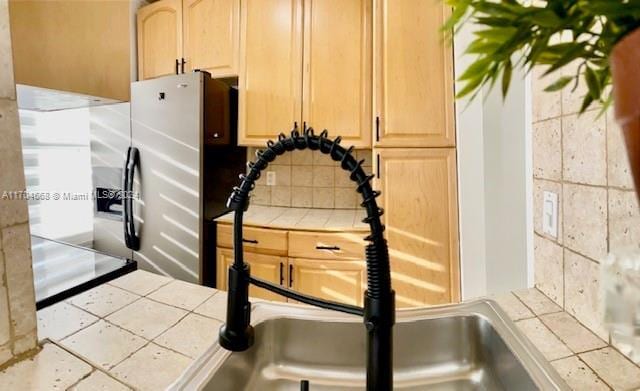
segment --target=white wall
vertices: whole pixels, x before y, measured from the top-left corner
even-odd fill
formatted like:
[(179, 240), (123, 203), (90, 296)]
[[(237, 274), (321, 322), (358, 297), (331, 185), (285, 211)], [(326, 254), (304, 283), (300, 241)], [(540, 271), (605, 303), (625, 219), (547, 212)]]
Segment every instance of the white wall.
[[(460, 243), (462, 286), (462, 298), (467, 299), (531, 286), (533, 278), (532, 264), (531, 169), (530, 82), (521, 74), (514, 71), (510, 93), (504, 103), (499, 90), (479, 94), (474, 101), (462, 100), (457, 102), (456, 111), (460, 221)], [(455, 38), (456, 75), (461, 74), (472, 59), (462, 53), (472, 38), (473, 26), (466, 26)]]

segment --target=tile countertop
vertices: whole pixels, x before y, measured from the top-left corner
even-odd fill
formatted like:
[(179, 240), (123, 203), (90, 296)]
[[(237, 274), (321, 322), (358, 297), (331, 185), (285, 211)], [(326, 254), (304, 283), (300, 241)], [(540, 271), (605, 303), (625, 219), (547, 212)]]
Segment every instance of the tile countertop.
[[(127, 275), (42, 310), (38, 311), (38, 333), (43, 349), (33, 358), (19, 362), (0, 372), (0, 390), (162, 390), (178, 378), (181, 374), (217, 337), (217, 331), (225, 317), (226, 293), (210, 288), (203, 287), (142, 271), (136, 271)], [(574, 390), (620, 390), (640, 388), (640, 369), (616, 350), (593, 334), (536, 289), (493, 297)]]
[[(365, 217), (365, 209), (328, 209), (296, 208), (265, 206), (250, 206), (243, 216), (243, 224), (250, 226), (274, 228), (290, 230), (335, 231), (369, 231), (369, 226), (360, 221)], [(230, 213), (215, 219), (216, 222), (232, 223), (234, 214)]]

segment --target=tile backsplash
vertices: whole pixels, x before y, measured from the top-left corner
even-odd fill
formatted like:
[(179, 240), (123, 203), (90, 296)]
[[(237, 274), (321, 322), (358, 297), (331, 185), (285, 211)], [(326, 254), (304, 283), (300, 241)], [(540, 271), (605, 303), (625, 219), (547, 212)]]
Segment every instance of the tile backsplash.
[[(600, 108), (596, 107), (578, 116), (581, 100), (579, 95), (585, 91), (583, 86), (572, 92), (571, 88), (551, 93), (542, 91), (552, 81), (548, 78), (539, 80), (540, 70), (533, 77), (533, 166), (535, 284), (539, 289), (605, 340), (610, 338), (602, 323), (602, 315), (599, 308), (600, 262), (609, 252), (615, 252), (625, 247), (640, 245), (640, 215), (621, 132), (614, 120), (612, 110), (603, 115), (599, 115)], [(558, 194), (558, 236), (554, 237), (543, 233), (543, 195), (545, 191)]]
[[(327, 156), (317, 151), (305, 150), (297, 150), (282, 155), (269, 165), (257, 182), (250, 202), (259, 205), (291, 207), (352, 209), (358, 207), (359, 203), (355, 185), (348, 177), (348, 172), (340, 168), (339, 163), (332, 160)], [(366, 172), (372, 172), (372, 150), (357, 150), (355, 151), (357, 160), (364, 159), (363, 167)], [(270, 171), (275, 174), (275, 183), (267, 186), (267, 180)], [(254, 161), (256, 148), (249, 148), (247, 159)]]

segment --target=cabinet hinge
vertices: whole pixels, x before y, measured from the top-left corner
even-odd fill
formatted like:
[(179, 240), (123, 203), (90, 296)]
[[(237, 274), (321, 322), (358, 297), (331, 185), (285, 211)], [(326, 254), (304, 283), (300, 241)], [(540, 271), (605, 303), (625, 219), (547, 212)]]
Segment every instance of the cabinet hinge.
[(376, 116), (375, 122), (376, 140), (378, 142), (380, 138), (379, 132), (380, 124), (380, 117), (378, 116)]

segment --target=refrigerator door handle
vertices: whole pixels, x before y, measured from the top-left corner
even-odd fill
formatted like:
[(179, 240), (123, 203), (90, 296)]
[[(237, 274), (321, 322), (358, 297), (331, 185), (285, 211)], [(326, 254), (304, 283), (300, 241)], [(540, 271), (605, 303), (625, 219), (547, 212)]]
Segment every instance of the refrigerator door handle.
[(122, 197), (124, 205), (124, 233), (125, 243), (127, 247), (135, 251), (140, 250), (140, 240), (136, 233), (133, 212), (133, 186), (135, 170), (139, 163), (139, 152), (137, 148), (133, 147), (129, 147), (127, 153), (124, 170), (123, 187), (123, 193)]

